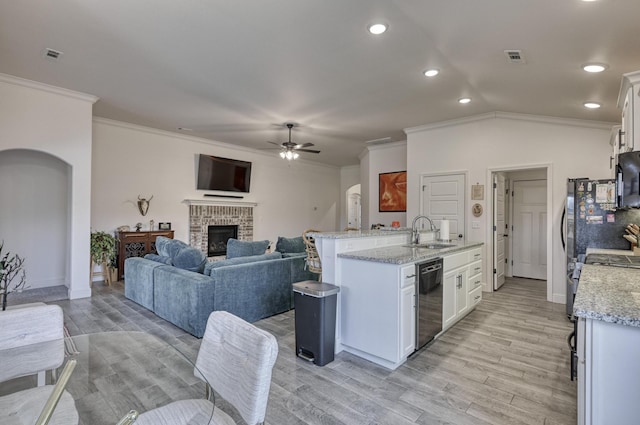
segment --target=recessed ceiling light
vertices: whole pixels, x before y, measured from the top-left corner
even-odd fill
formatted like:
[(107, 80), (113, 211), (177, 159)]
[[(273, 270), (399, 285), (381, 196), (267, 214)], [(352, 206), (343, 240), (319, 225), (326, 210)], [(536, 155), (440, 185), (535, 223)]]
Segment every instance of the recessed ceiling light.
[(597, 109), (601, 107), (601, 104), (596, 102), (587, 102), (583, 104), (586, 108), (593, 109)]
[(582, 69), (587, 72), (592, 73), (598, 73), (603, 71), (607, 69), (607, 65), (606, 64), (596, 63), (591, 63), (583, 65)]
[(465, 104), (470, 103), (471, 99), (472, 98), (464, 97), (466, 98), (462, 98), (458, 99), (458, 102), (462, 104)]
[(424, 75), (428, 77), (433, 77), (439, 74), (439, 70), (437, 69), (431, 69), (424, 71)]
[(370, 33), (375, 35), (379, 35), (385, 32), (388, 28), (387, 24), (377, 23), (369, 26), (368, 29)]

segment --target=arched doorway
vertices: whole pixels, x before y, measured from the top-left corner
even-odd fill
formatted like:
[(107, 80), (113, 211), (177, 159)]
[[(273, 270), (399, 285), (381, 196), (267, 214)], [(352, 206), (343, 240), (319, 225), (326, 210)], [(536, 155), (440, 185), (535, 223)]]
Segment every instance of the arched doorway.
[(69, 254), (71, 185), (71, 168), (69, 164), (52, 155), (40, 151), (24, 149), (11, 149), (0, 152), (0, 179), (3, 183), (0, 187), (0, 197), (2, 204), (0, 211), (0, 234), (5, 243), (6, 250), (25, 258), (25, 267), (28, 289), (32, 289), (64, 285), (69, 281)]
[(361, 229), (361, 184), (351, 186), (346, 192), (347, 218), (347, 227), (350, 228)]

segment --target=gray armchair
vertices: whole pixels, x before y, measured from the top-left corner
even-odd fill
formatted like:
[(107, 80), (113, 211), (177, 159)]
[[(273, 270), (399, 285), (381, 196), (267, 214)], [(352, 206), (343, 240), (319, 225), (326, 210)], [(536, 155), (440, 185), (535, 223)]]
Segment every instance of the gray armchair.
[[(240, 415), (248, 425), (256, 425), (264, 422), (271, 381), (272, 370), (278, 354), (277, 342), (274, 336), (225, 311), (214, 311), (209, 317), (194, 371), (195, 376), (205, 379), (218, 394), (237, 409)], [(181, 400), (144, 413), (136, 420), (135, 425), (162, 424), (172, 425), (187, 424), (234, 424), (233, 418), (217, 407), (214, 411), (211, 401), (203, 400)], [(209, 422), (213, 410), (213, 416)]]

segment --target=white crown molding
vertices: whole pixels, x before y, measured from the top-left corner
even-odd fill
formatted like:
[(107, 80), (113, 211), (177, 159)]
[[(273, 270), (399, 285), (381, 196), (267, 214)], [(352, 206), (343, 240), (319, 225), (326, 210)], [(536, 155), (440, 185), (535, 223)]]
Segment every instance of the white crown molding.
[[(284, 162), (288, 162), (273, 154), (267, 153), (261, 150), (227, 143), (182, 133), (163, 130), (151, 127), (114, 120), (102, 117), (93, 116), (93, 122), (127, 129), (135, 131), (143, 132), (160, 136), (180, 139), (191, 142), (198, 143), (255, 154), (278, 160)], [(321, 163), (303, 159), (296, 159), (295, 163), (302, 163), (335, 170), (341, 167)]]
[(38, 90), (60, 95), (92, 103), (92, 104), (99, 100), (99, 97), (71, 90), (50, 85), (6, 74), (0, 73), (0, 82), (16, 85)]
[[(617, 104), (618, 108), (622, 109), (625, 101), (628, 90), (632, 88), (636, 84), (640, 83), (640, 71), (636, 71), (629, 73), (623, 74)], [(636, 95), (640, 95), (640, 92), (635, 94)]]
[(609, 130), (615, 125), (620, 123), (595, 121), (575, 119), (525, 114), (495, 111), (488, 113), (430, 124), (403, 129), (407, 135), (413, 133), (441, 128), (466, 124), (474, 122), (492, 119), (504, 119), (542, 123), (560, 125)]
[(367, 145), (365, 149), (369, 151), (372, 151), (389, 149), (401, 147), (406, 147), (407, 143), (406, 141), (396, 141), (398, 142), (394, 142), (382, 144), (377, 144), (368, 146)]
[(242, 201), (232, 200), (234, 199), (227, 200), (219, 199), (215, 200), (201, 199), (185, 199), (181, 202), (190, 206), (193, 205), (208, 205), (213, 206), (217, 205), (224, 206), (229, 206), (252, 207), (256, 207), (258, 204), (254, 202)]

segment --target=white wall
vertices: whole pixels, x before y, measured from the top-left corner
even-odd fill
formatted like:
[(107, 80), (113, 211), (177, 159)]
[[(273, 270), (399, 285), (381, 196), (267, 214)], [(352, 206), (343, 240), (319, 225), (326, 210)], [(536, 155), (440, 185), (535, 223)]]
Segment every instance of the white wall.
[(348, 225), (347, 197), (346, 195), (349, 188), (360, 183), (360, 165), (355, 165), (353, 166), (348, 166), (340, 168), (340, 216), (339, 225), (340, 229), (345, 229)]
[[(485, 185), (485, 200), (480, 202), (486, 211), (480, 218), (480, 229), (471, 229), (471, 215), (469, 209), (466, 218), (466, 239), (484, 242), (485, 273), (484, 281), (488, 283), (492, 248), (490, 236), (491, 214), (490, 170), (505, 169), (539, 168), (548, 164), (550, 168), (550, 214), (552, 225), (548, 232), (552, 256), (551, 282), (548, 297), (552, 301), (563, 303), (565, 299), (565, 259), (559, 236), (561, 215), (565, 198), (567, 178), (578, 176), (597, 178), (609, 175), (609, 128), (608, 124), (501, 113), (494, 113), (468, 119), (411, 129), (407, 129), (408, 215), (413, 216), (419, 213), (419, 173), (446, 173), (452, 171), (467, 171), (469, 176), (467, 185), (479, 183)], [(469, 191), (467, 187), (467, 208), (471, 205)]]
[[(268, 239), (275, 242), (278, 236), (296, 237), (309, 228), (335, 232), (339, 226), (340, 194), (340, 173), (338, 168), (300, 160), (290, 162), (281, 159), (277, 154), (261, 152), (197, 138), (114, 121), (96, 118), (94, 122), (92, 201), (91, 225), (93, 229), (112, 232), (121, 225), (134, 226), (138, 221), (144, 224), (143, 230), (148, 229), (149, 221), (171, 222), (176, 238), (185, 241), (189, 240), (188, 206), (182, 201), (186, 199), (205, 199), (203, 193), (225, 193), (196, 190), (196, 159), (198, 154), (213, 155), (252, 162), (251, 190), (241, 201), (254, 202), (258, 204), (254, 211), (254, 240)], [(138, 195), (148, 198), (153, 195), (147, 215), (141, 217), (136, 204)]]
[(29, 289), (61, 285), (66, 283), (68, 251), (59, 248), (67, 246), (69, 232), (68, 225), (69, 188), (70, 168), (66, 163), (51, 155), (33, 150), (14, 149), (0, 152), (0, 182), (10, 182), (10, 184), (0, 184), (0, 197), (2, 204), (0, 211), (0, 234), (5, 243), (4, 250), (25, 258), (25, 269)]
[(370, 228), (371, 224), (381, 223), (390, 226), (393, 221), (399, 221), (402, 227), (406, 226), (407, 221), (405, 212), (379, 212), (379, 174), (383, 173), (401, 171), (407, 170), (407, 146), (406, 142), (396, 142), (388, 144), (376, 145), (367, 147), (367, 152), (362, 154), (360, 158), (362, 175), (365, 170), (367, 174), (362, 176), (362, 229)]
[[(54, 256), (56, 251), (65, 253), (66, 257), (64, 284), (69, 287), (69, 295), (71, 299), (90, 296), (89, 271), (89, 251), (91, 180), (91, 143), (92, 105), (98, 98), (6, 75), (0, 73), (0, 152), (9, 149), (24, 149), (44, 152), (58, 158), (70, 167), (68, 232), (67, 240), (47, 248)], [(11, 250), (24, 256), (28, 260), (38, 256), (21, 242), (13, 239), (7, 242), (7, 247), (14, 246)], [(33, 236), (26, 225), (25, 233), (21, 238)], [(10, 227), (16, 222), (10, 217)]]

